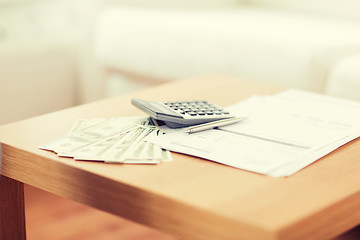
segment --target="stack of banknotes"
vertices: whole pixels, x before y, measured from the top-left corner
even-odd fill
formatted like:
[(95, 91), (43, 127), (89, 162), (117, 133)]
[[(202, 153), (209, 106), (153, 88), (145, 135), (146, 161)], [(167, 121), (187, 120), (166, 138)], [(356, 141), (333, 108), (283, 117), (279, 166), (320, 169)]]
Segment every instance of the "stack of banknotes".
[(157, 145), (144, 141), (144, 137), (154, 134), (156, 135), (163, 134), (157, 124), (152, 118), (146, 117), (117, 117), (119, 118), (103, 119), (98, 118), (86, 119), (81, 119), (76, 122), (67, 135), (39, 147), (41, 149), (55, 152), (58, 156), (72, 158), (76, 160), (93, 161), (100, 161), (108, 163), (145, 164), (156, 164), (173, 160), (169, 151), (162, 149)]

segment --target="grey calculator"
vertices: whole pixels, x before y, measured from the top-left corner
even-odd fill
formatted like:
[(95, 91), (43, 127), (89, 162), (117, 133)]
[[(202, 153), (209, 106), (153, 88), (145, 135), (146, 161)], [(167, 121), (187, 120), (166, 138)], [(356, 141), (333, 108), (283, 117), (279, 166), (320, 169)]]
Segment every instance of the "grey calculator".
[(171, 128), (185, 127), (200, 124), (223, 119), (235, 117), (229, 113), (229, 112), (218, 106), (207, 101), (200, 100), (190, 101), (180, 101), (158, 102), (136, 99), (132, 99), (132, 104), (139, 108), (153, 118), (162, 121)]

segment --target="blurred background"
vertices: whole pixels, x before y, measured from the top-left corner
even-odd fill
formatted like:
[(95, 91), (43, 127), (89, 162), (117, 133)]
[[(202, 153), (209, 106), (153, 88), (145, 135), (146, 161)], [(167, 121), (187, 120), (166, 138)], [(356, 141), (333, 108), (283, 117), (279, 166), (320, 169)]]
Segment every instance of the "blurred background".
[(282, 86), (304, 89), (352, 99), (360, 99), (360, 2), (356, 0), (0, 0), (0, 125), (102, 98), (115, 96), (138, 89), (161, 83), (204, 74), (219, 74), (256, 81), (266, 82)]

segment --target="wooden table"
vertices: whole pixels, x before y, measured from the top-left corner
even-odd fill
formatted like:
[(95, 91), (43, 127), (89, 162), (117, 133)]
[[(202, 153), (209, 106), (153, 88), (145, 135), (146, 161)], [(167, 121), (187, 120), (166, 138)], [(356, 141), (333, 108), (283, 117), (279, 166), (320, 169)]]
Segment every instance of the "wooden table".
[(25, 239), (23, 182), (50, 192), (170, 233), (182, 239), (197, 240), (258, 239), (327, 239), (333, 237), (354, 227), (360, 223), (360, 140), (354, 140), (292, 176), (285, 178), (274, 178), (241, 170), (193, 157), (173, 153), (174, 161), (153, 166), (127, 165), (81, 162), (66, 158), (59, 158), (55, 154), (36, 148), (41, 145), (66, 134), (77, 119), (82, 118), (145, 115), (129, 103), (131, 98), (139, 98), (156, 100), (206, 99), (223, 106), (230, 105), (254, 94), (271, 94), (282, 90), (276, 87), (218, 76), (207, 76), (167, 84), (119, 97), (104, 100), (29, 119), (0, 127), (0, 139), (3, 149), (2, 162), (0, 221), (1, 239)]

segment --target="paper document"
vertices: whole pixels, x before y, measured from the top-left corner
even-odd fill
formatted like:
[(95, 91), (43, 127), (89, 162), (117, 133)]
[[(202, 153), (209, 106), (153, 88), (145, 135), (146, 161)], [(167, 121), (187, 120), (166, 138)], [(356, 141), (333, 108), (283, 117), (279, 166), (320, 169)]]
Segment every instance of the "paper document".
[(287, 90), (278, 94), (270, 96), (254, 96), (231, 106), (226, 109), (234, 115), (248, 117), (246, 121), (215, 129), (187, 135), (183, 130), (170, 130), (166, 135), (147, 137), (147, 141), (157, 144), (164, 148), (174, 151), (188, 154), (246, 170), (278, 177), (291, 175), (342, 145), (360, 136), (360, 103), (353, 101), (297, 90)]

